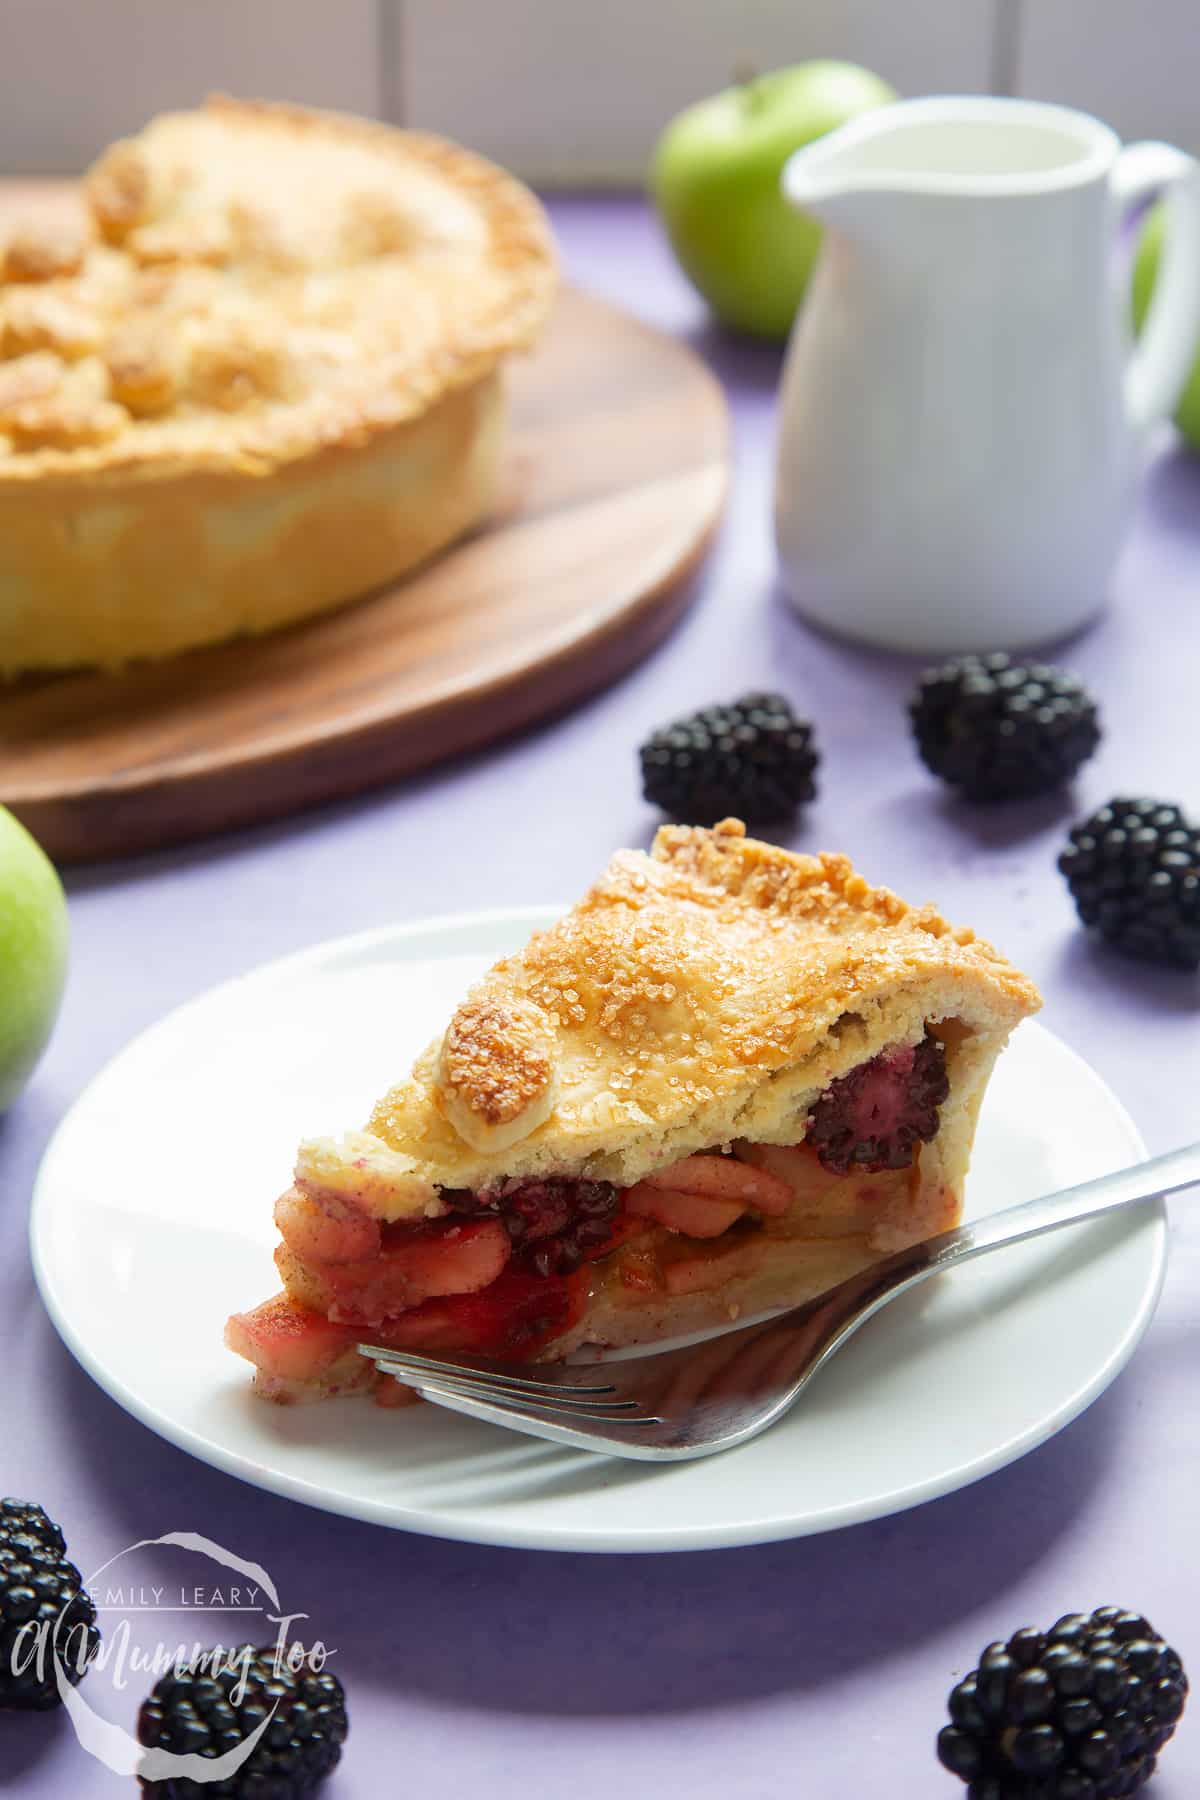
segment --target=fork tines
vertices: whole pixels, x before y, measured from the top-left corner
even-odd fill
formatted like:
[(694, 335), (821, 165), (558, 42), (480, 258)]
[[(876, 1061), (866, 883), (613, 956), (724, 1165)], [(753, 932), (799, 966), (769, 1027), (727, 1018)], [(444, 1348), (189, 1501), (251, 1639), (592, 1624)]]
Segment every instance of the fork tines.
[(358, 1346), (359, 1353), (369, 1358), (381, 1372), (417, 1389), (453, 1394), (524, 1412), (611, 1420), (615, 1424), (648, 1424), (661, 1422), (644, 1412), (634, 1400), (620, 1398), (612, 1383), (601, 1376), (580, 1382), (556, 1380), (550, 1375), (529, 1377), (476, 1368), (418, 1354), (364, 1344)]

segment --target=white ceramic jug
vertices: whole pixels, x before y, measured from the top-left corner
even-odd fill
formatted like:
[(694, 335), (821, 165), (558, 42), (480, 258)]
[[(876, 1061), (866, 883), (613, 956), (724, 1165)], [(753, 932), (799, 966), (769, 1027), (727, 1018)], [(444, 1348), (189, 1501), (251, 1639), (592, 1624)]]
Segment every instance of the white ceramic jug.
[[(1148, 432), (1176, 404), (1200, 335), (1200, 165), (1165, 143), (1121, 144), (1097, 119), (1063, 108), (1002, 98), (944, 97), (895, 104), (864, 116), (792, 155), (783, 175), (785, 194), (826, 226), (823, 250), (789, 347), (781, 394), (776, 495), (776, 538), (788, 590), (798, 612), (837, 632), (889, 648), (925, 652), (1030, 647), (1075, 629), (1103, 606)], [(1127, 209), (1159, 189), (1170, 190), (1169, 245), (1140, 343), (1132, 352), (1117, 283), (1116, 232)]]

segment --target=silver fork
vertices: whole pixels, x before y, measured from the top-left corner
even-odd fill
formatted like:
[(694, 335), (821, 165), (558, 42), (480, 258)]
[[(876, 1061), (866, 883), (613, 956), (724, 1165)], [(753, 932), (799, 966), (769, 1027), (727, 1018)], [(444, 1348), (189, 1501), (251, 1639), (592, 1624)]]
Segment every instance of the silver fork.
[(939, 1234), (886, 1258), (795, 1309), (688, 1346), (627, 1359), (581, 1364), (511, 1364), (463, 1355), (436, 1356), (361, 1343), (357, 1349), (380, 1368), (442, 1407), (551, 1441), (618, 1457), (659, 1461), (692, 1459), (727, 1450), (766, 1430), (790, 1409), (814, 1375), (867, 1319), (924, 1279), (987, 1252), (1200, 1183), (1200, 1144), (1195, 1144)]

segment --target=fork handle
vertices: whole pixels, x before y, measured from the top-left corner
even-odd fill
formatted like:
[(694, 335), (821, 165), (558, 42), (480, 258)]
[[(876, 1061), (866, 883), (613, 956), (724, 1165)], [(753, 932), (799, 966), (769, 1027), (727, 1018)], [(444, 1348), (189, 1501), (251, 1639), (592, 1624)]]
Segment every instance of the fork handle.
[(930, 1238), (917, 1248), (926, 1252), (922, 1273), (931, 1273), (999, 1247), (1027, 1239), (1200, 1183), (1200, 1142), (1179, 1149), (1076, 1186), (1017, 1205)]

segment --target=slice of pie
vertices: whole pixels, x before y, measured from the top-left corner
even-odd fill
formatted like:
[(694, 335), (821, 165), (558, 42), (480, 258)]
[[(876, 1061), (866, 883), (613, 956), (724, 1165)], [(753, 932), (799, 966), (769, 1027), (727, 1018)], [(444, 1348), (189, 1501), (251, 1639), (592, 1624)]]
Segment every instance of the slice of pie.
[(217, 100), (200, 110), (163, 115), (102, 155), (71, 202), (0, 220), (0, 674), (154, 657), (303, 619), (397, 576), (478, 523), (497, 492), (504, 428), (503, 360), (534, 340), (553, 299), (556, 270), (548, 224), (535, 196), (503, 171), (445, 140), (300, 108)]
[[(379, 1378), (354, 1351), (358, 1340), (544, 1361), (582, 1347), (650, 1342), (800, 1302), (898, 1248), (957, 1222), (978, 1109), (994, 1061), (1013, 1027), (1040, 1004), (1032, 983), (971, 932), (868, 884), (841, 855), (802, 856), (747, 838), (736, 819), (712, 829), (662, 828), (649, 855), (625, 850), (567, 917), (485, 975), (405, 1081), (380, 1100), (364, 1132), (302, 1143), (292, 1185), (275, 1206), (283, 1293), (228, 1322), (227, 1344), (255, 1364), (258, 1392), (281, 1401), (364, 1390)], [(390, 1383), (379, 1398), (403, 1398)]]

